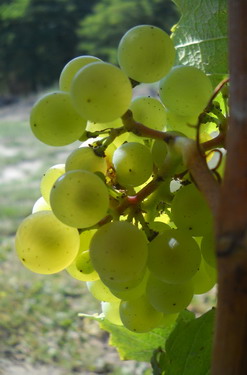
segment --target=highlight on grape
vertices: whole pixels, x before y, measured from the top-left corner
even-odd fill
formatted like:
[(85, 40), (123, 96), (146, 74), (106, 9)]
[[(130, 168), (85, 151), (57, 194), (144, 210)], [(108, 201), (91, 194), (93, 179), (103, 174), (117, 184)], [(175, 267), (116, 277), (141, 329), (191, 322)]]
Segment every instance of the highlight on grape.
[[(78, 56), (66, 64), (59, 78), (59, 90), (46, 94), (34, 104), (30, 117), (31, 129), (38, 140), (52, 146), (63, 146), (80, 139), (80, 146), (68, 155), (64, 163), (51, 166), (42, 177), (40, 185), (41, 196), (34, 205), (32, 213), (19, 226), (16, 236), (16, 251), (23, 265), (35, 273), (49, 274), (66, 270), (70, 276), (85, 283), (90, 293), (101, 302), (102, 316), (113, 324), (125, 326), (128, 330), (139, 333), (147, 332), (177, 319), (178, 313), (187, 308), (195, 294), (203, 294), (213, 288), (216, 282), (215, 256), (213, 250), (212, 214), (203, 195), (195, 184), (188, 165), (188, 151), (195, 142), (209, 167), (218, 179), (223, 172), (220, 161), (210, 165), (210, 156), (215, 147), (215, 140), (223, 130), (227, 111), (227, 96), (222, 97), (220, 91), (215, 96), (211, 81), (204, 72), (195, 67), (175, 65), (175, 50), (172, 40), (166, 32), (151, 25), (140, 25), (129, 30), (122, 38), (118, 47), (118, 67), (93, 56)], [(157, 87), (155, 97), (135, 95), (135, 87), (143, 83)]]

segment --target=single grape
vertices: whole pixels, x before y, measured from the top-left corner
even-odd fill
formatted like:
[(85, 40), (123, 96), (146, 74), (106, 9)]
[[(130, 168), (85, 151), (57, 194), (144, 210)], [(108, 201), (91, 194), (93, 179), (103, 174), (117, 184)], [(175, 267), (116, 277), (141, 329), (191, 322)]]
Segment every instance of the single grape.
[(149, 83), (158, 81), (169, 72), (173, 65), (175, 58), (175, 49), (172, 41), (166, 32), (159, 28), (151, 25), (140, 25), (132, 28), (126, 32), (120, 41), (118, 48), (118, 61), (121, 68), (129, 77), (139, 82)]
[(100, 61), (102, 61), (98, 58), (93, 56), (85, 55), (83, 56), (79, 56), (69, 61), (64, 67), (60, 75), (59, 82), (59, 86), (60, 90), (65, 91), (70, 91), (72, 81), (76, 73), (82, 68), (90, 63)]
[(147, 241), (143, 232), (129, 222), (121, 221), (115, 221), (101, 226), (91, 240), (90, 247), (91, 260), (96, 270), (99, 274), (104, 283), (106, 280), (116, 282), (129, 282), (138, 279), (139, 275), (143, 273), (145, 269), (147, 258), (148, 249), (147, 248)]
[(193, 183), (180, 188), (176, 193), (171, 206), (171, 218), (174, 222), (176, 226), (180, 229), (189, 231), (191, 236), (202, 236), (212, 231), (213, 221), (212, 214), (205, 199), (200, 191), (196, 187)]
[(80, 247), (76, 257), (66, 270), (72, 277), (78, 280), (83, 281), (94, 281), (99, 279), (99, 275), (97, 273), (94, 269), (92, 265), (89, 253), (89, 246), (92, 236), (95, 234), (96, 230), (84, 230), (80, 235)]
[(137, 299), (129, 301), (121, 301), (120, 306), (120, 317), (122, 322), (125, 327), (131, 331), (135, 332), (140, 333), (148, 332), (155, 328), (159, 326), (163, 318), (163, 314), (154, 309), (150, 303), (145, 295)]
[(86, 228), (94, 225), (104, 217), (107, 213), (109, 202), (108, 190), (101, 178), (91, 172), (83, 170), (68, 171), (56, 181), (52, 189), (50, 196), (50, 202), (52, 210), (59, 220), (70, 226), (80, 228)]
[(113, 165), (116, 171), (117, 179), (120, 185), (127, 186), (137, 186), (143, 184), (151, 176), (153, 168), (153, 162), (151, 153), (149, 149), (145, 146), (139, 143), (135, 142), (131, 142), (129, 143), (125, 143), (120, 146), (116, 150), (113, 155)]
[(175, 66), (160, 82), (160, 97), (166, 108), (170, 111), (180, 116), (197, 117), (203, 110), (206, 106), (213, 92), (213, 90), (211, 82), (204, 72), (193, 66)]
[(56, 91), (45, 95), (36, 102), (31, 110), (30, 121), (31, 128), (34, 134), (39, 140), (48, 145), (55, 146), (63, 146), (74, 142), (80, 138), (86, 127), (86, 120), (80, 116), (74, 108), (72, 104), (71, 98), (69, 93), (61, 91)]
[(122, 300), (127, 301), (133, 300), (138, 298), (144, 295), (146, 290), (146, 286), (149, 275), (149, 271), (147, 269), (146, 271), (143, 278), (141, 280), (137, 285), (127, 289), (121, 290), (117, 290), (112, 288), (110, 289), (113, 295), (117, 297)]
[(140, 96), (135, 98), (131, 103), (129, 108), (132, 112), (135, 120), (150, 128), (161, 131), (164, 130), (166, 123), (166, 111), (164, 106), (158, 99), (144, 96)]
[(95, 298), (99, 300), (99, 301), (110, 302), (118, 301), (120, 299), (113, 295), (112, 293), (108, 287), (99, 279), (98, 280), (92, 281), (88, 281), (86, 284), (89, 291), (93, 296)]
[(155, 140), (153, 143), (151, 152), (152, 152), (153, 161), (157, 168), (162, 168), (164, 165), (165, 160), (168, 152), (168, 148), (166, 143), (162, 140)]
[(40, 197), (34, 204), (32, 209), (32, 213), (33, 213), (46, 210), (51, 210), (51, 208), (49, 204), (47, 203), (43, 197)]
[(100, 172), (104, 174), (106, 174), (107, 166), (105, 158), (103, 157), (97, 156), (92, 147), (81, 147), (71, 152), (66, 160), (65, 167), (66, 172), (73, 170), (86, 170), (92, 172)]
[(111, 64), (102, 62), (94, 62), (79, 70), (72, 81), (71, 92), (72, 101), (77, 111), (86, 119), (95, 122), (107, 122), (112, 121), (122, 116), (127, 111), (131, 101), (132, 95), (132, 88), (129, 80), (125, 73), (115, 66)]
[(179, 284), (172, 284), (166, 283), (158, 279), (152, 274), (151, 274), (147, 283), (147, 287), (146, 291), (148, 300), (153, 306), (156, 310), (167, 314), (171, 314), (178, 313), (185, 309), (190, 303), (192, 299), (194, 291), (193, 284), (191, 281), (185, 283)]
[(112, 302), (101, 302), (102, 311), (106, 319), (110, 321), (111, 323), (122, 326), (123, 324), (120, 317), (119, 308), (120, 304), (120, 300)]
[(76, 256), (79, 248), (80, 242), (79, 234), (77, 230), (64, 224), (57, 219), (51, 211), (41, 211), (28, 216), (20, 225), (16, 234), (15, 244), (17, 253), (24, 266), (34, 272), (42, 274), (50, 274), (59, 272), (69, 266)]
[(186, 282), (192, 278), (199, 269), (201, 259), (201, 255), (199, 247), (194, 239), (190, 236), (188, 232), (172, 229), (167, 229), (152, 240), (149, 244), (149, 248), (148, 265), (149, 269), (156, 277), (165, 282), (175, 284)]
[(201, 252), (204, 259), (210, 266), (215, 268), (216, 266), (216, 259), (215, 240), (213, 230), (211, 233), (210, 231), (207, 235), (203, 236), (201, 243)]
[(216, 269), (211, 267), (206, 263), (204, 259), (202, 259), (199, 270), (196, 273), (191, 280), (193, 282), (194, 286), (194, 294), (203, 294), (207, 292), (213, 288), (216, 283)]
[(53, 186), (57, 179), (62, 176), (65, 172), (65, 164), (56, 164), (48, 169), (43, 176), (41, 180), (40, 186), (40, 190), (43, 197), (48, 204), (50, 204), (50, 193)]

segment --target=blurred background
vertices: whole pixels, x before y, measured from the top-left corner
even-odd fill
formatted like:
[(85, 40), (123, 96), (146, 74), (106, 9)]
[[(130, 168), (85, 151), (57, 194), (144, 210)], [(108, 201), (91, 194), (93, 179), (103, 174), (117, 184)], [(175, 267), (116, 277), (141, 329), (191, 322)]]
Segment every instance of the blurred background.
[(0, 7), (0, 195), (0, 375), (48, 375), (93, 374), (134, 375), (150, 373), (148, 365), (131, 361), (121, 362), (115, 350), (108, 346), (108, 335), (99, 329), (97, 324), (87, 319), (78, 318), (77, 313), (84, 312), (89, 314), (99, 312), (99, 303), (91, 297), (82, 283), (71, 278), (65, 271), (55, 275), (45, 276), (34, 274), (23, 268), (15, 254), (14, 247), (14, 237), (17, 227), (25, 216), (30, 214), (34, 203), (40, 196), (39, 186), (42, 175), (52, 165), (64, 162), (69, 152), (76, 147), (76, 144), (61, 148), (46, 146), (34, 138), (28, 124), (30, 110), (36, 99), (46, 92), (57, 88), (59, 75), (64, 65), (71, 59), (82, 54), (94, 55), (109, 62), (116, 63), (116, 48), (122, 35), (130, 28), (139, 24), (152, 24), (160, 27), (168, 32), (178, 19), (178, 13), (173, 3), (168, 0), (0, 0)]

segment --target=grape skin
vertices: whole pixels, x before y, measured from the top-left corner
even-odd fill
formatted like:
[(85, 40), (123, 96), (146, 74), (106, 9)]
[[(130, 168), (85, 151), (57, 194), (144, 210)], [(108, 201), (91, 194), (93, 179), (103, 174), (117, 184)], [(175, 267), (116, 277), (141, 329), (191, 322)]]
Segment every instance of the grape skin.
[(82, 117), (94, 122), (109, 122), (119, 118), (127, 111), (131, 101), (132, 95), (132, 88), (129, 80), (125, 73), (115, 66), (111, 64), (102, 62), (95, 62), (85, 66), (84, 68), (80, 69), (73, 79), (71, 89), (71, 96), (74, 107)]
[(172, 41), (166, 32), (157, 27), (149, 25), (140, 25), (132, 28), (126, 32), (120, 41), (118, 48), (118, 61), (120, 66), (129, 77), (139, 82), (149, 83), (158, 81), (167, 74), (172, 67), (175, 57), (175, 49)]
[(66, 224), (78, 228), (87, 228), (94, 225), (104, 217), (107, 213), (109, 202), (109, 197), (107, 188), (103, 181), (98, 176), (91, 172), (83, 170), (68, 171), (58, 179), (54, 185), (51, 192), (50, 199), (51, 207), (54, 213), (58, 218), (60, 220)]
[(16, 233), (15, 245), (17, 253), (24, 266), (36, 273), (45, 274), (50, 274), (59, 272), (69, 266), (76, 256), (79, 249), (80, 239), (78, 231), (60, 222), (51, 211), (40, 211), (29, 216), (23, 220)]
[(55, 146), (63, 146), (74, 142), (80, 138), (86, 127), (86, 120), (78, 114), (78, 113), (74, 108), (69, 93), (61, 91), (56, 91), (45, 95), (36, 102), (31, 110), (30, 121), (31, 128), (35, 136), (42, 142), (48, 145)]

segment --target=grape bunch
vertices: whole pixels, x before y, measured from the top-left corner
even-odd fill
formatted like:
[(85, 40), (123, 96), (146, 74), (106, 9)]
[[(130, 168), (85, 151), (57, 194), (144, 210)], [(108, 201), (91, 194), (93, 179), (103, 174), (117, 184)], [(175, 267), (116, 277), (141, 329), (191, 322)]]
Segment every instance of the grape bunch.
[[(193, 142), (200, 140), (205, 145), (205, 159), (208, 163), (211, 156), (210, 141), (223, 131), (226, 121), (227, 95), (221, 95), (221, 101), (212, 100), (213, 88), (210, 80), (204, 72), (193, 66), (175, 66), (175, 48), (169, 35), (159, 28), (149, 25), (140, 25), (129, 30), (122, 38), (118, 47), (118, 67), (93, 56), (79, 56), (68, 62), (62, 71), (59, 80), (59, 90), (46, 94), (35, 103), (30, 114), (30, 126), (37, 139), (51, 146), (63, 146), (80, 140), (80, 146), (70, 153), (64, 163), (51, 166), (42, 177), (40, 185), (41, 196), (34, 205), (32, 213), (19, 226), (16, 236), (16, 251), (23, 265), (33, 272), (44, 274), (50, 274), (66, 270), (71, 277), (86, 283), (89, 292), (101, 302), (103, 316), (115, 325), (122, 325), (134, 332), (142, 333), (175, 321), (179, 313), (190, 304), (194, 294), (202, 294), (210, 290), (216, 282), (213, 223), (212, 214), (203, 195), (194, 182), (183, 158), (175, 146), (177, 139)], [(159, 88), (154, 97), (135, 95), (135, 87), (143, 83)], [(217, 178), (223, 173), (217, 165), (214, 169)]]

